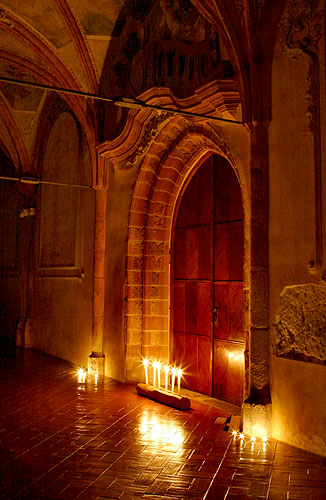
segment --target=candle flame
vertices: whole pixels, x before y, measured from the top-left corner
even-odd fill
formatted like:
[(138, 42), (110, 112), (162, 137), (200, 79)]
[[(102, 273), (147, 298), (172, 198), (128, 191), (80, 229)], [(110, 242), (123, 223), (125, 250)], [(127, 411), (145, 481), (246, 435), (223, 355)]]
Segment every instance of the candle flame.
[(78, 375), (78, 383), (82, 383), (83, 382), (84, 372), (83, 368), (79, 368), (81, 369), (78, 369), (77, 373)]

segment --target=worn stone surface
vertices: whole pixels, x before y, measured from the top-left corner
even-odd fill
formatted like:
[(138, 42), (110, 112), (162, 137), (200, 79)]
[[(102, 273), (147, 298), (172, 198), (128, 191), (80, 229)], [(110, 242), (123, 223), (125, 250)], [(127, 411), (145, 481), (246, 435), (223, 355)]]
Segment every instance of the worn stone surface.
[(307, 284), (297, 286), (285, 287), (280, 297), (280, 306), (274, 323), (275, 347), (275, 352), (277, 356), (281, 356), (289, 354), (301, 354), (321, 360), (326, 361), (326, 338), (325, 334), (326, 326), (326, 287), (322, 285)]
[(271, 437), (272, 433), (272, 404), (267, 404), (267, 405), (244, 403), (242, 407), (243, 431), (246, 435), (253, 436), (261, 438), (266, 437)]

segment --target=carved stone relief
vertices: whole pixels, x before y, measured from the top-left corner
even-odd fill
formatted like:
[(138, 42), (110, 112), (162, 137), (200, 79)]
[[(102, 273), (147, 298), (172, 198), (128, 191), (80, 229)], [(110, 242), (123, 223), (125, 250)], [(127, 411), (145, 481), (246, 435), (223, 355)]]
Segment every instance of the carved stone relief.
[(128, 157), (123, 167), (121, 167), (125, 169), (130, 168), (135, 164), (139, 157), (145, 153), (150, 145), (152, 140), (154, 140), (159, 131), (167, 120), (171, 117), (171, 113), (165, 112), (157, 112), (153, 118), (147, 123), (142, 139), (136, 150)]
[(326, 287), (322, 285), (307, 284), (297, 286), (285, 287), (280, 297), (280, 304), (274, 324), (274, 339), (275, 355), (284, 357), (317, 363), (326, 363), (326, 339), (325, 335), (326, 325)]
[(280, 23), (284, 42), (287, 48), (292, 49), (300, 49), (306, 53), (316, 53), (317, 51), (322, 29), (322, 13), (319, 9), (319, 0), (290, 0), (286, 11)]

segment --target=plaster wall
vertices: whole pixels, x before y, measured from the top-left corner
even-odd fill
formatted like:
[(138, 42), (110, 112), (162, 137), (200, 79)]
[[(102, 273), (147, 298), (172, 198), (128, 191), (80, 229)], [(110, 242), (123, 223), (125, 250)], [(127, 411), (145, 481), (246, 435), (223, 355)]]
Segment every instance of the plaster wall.
[[(94, 218), (95, 192), (91, 189), (77, 188), (65, 186), (44, 185), (38, 193), (37, 204), (34, 292), (32, 323), (32, 347), (83, 366), (87, 367), (87, 359), (92, 351), (93, 264)], [(60, 115), (53, 127), (46, 147), (43, 170), (43, 178), (68, 183), (76, 183), (91, 186), (91, 167), (89, 150), (79, 131), (76, 123), (71, 114), (66, 112)]]
[(319, 365), (272, 356), (271, 370), (272, 390), (272, 405), (273, 411), (272, 428), (273, 436), (278, 439), (319, 454), (326, 455), (326, 430), (325, 426), (326, 414), (326, 366)]
[(16, 330), (20, 317), (20, 299), (19, 286), (20, 282), (19, 271), (18, 238), (19, 219), (18, 218), (18, 196), (15, 184), (2, 181), (0, 181), (0, 335), (6, 336), (14, 339)]
[(105, 267), (105, 307), (104, 318), (103, 349), (105, 357), (105, 375), (121, 381), (125, 381), (125, 368), (126, 346), (124, 318), (124, 288), (125, 280), (129, 213), (132, 194), (138, 172), (137, 168), (127, 169), (116, 169), (109, 164), (108, 183), (106, 248)]
[[(320, 282), (318, 273), (312, 274), (309, 269), (312, 261), (316, 262), (317, 249), (316, 228), (316, 163), (319, 154), (315, 136), (318, 132), (313, 99), (314, 86), (321, 83), (315, 81), (311, 71), (312, 59), (300, 49), (286, 47), (283, 43), (278, 43), (275, 51), (272, 80), (272, 107), (273, 113), (269, 131), (270, 216), (269, 229), (270, 283), (270, 318), (271, 346), (273, 350), (271, 367), (272, 427), (274, 437), (288, 443), (320, 453), (325, 454), (325, 412), (326, 408), (325, 385), (326, 367), (311, 359), (305, 358), (306, 352), (297, 352), (308, 346), (315, 344), (318, 327), (305, 331), (306, 338), (304, 343), (299, 335), (306, 322), (315, 317), (313, 310), (308, 317), (305, 312), (305, 307), (311, 303), (313, 309), (312, 293), (308, 292), (305, 299), (296, 291), (302, 284), (308, 288)], [(276, 348), (277, 340), (283, 324), (278, 314), (285, 314), (291, 323), (285, 327), (287, 341), (292, 337), (292, 343), (287, 352), (279, 352)], [(281, 304), (280, 296), (285, 287), (293, 287), (285, 308)], [(281, 359), (281, 355), (292, 356), (292, 359)], [(302, 355), (303, 361), (298, 361), (296, 355)], [(291, 309), (296, 309), (292, 316), (288, 314)], [(278, 324), (278, 334), (276, 330), (276, 317)]]

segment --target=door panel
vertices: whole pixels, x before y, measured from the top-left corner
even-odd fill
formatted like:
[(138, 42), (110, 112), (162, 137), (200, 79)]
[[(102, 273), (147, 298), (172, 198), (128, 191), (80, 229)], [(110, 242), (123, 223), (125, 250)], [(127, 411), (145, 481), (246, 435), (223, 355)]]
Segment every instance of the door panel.
[(213, 393), (215, 398), (231, 402), (238, 405), (242, 405), (243, 393), (243, 386), (242, 382), (244, 377), (244, 366), (243, 359), (244, 347), (243, 343), (230, 343), (232, 342), (217, 340), (219, 341), (214, 341), (214, 384)]
[(185, 365), (184, 366), (185, 374), (186, 386), (191, 389), (197, 391), (198, 385), (197, 373), (198, 367), (198, 339), (196, 335), (189, 334), (185, 334), (185, 338), (184, 347), (185, 347), (184, 354)]
[(174, 334), (174, 346), (175, 362), (176, 366), (182, 366), (184, 371), (184, 379), (183, 386), (192, 390), (207, 394), (211, 394), (212, 390), (212, 347), (210, 337), (200, 337), (196, 335), (180, 333), (175, 331)]
[(243, 260), (244, 256), (243, 233), (243, 226), (242, 222), (238, 223), (234, 223), (230, 224), (229, 229), (229, 280), (234, 281), (243, 281)]
[(199, 337), (198, 340), (198, 358), (197, 381), (197, 391), (203, 393), (207, 394), (211, 394), (212, 390), (212, 352), (211, 337)]
[(185, 228), (176, 228), (175, 235), (175, 279), (211, 279), (210, 271), (212, 263), (211, 250), (211, 241), (212, 237), (210, 228), (206, 226), (202, 227), (198, 226), (197, 227)]
[(211, 223), (212, 215), (214, 211), (214, 194), (212, 190), (208, 191), (207, 186), (213, 185), (213, 168), (209, 165), (213, 162), (209, 160), (197, 172), (192, 179), (185, 192), (182, 198), (182, 202), (179, 208), (176, 227), (180, 227), (199, 226)]
[(192, 179), (183, 195), (180, 205), (175, 229), (174, 250), (174, 317), (173, 354), (175, 364), (182, 366), (185, 370), (184, 387), (207, 394), (226, 401), (241, 405), (243, 390), (243, 354), (244, 350), (243, 335), (243, 237), (242, 204), (240, 187), (234, 171), (226, 160), (220, 157), (211, 157), (205, 162)]
[(244, 251), (243, 246), (243, 223), (241, 222), (232, 222), (225, 224), (217, 224), (215, 227), (215, 249), (214, 254), (215, 262), (215, 268), (214, 277), (215, 281), (222, 281), (226, 280), (235, 281), (243, 281), (243, 255)]
[(234, 340), (243, 341), (243, 284), (241, 283), (223, 282), (225, 283), (215, 283), (214, 288), (214, 306), (217, 310), (217, 320), (214, 324), (214, 339)]

